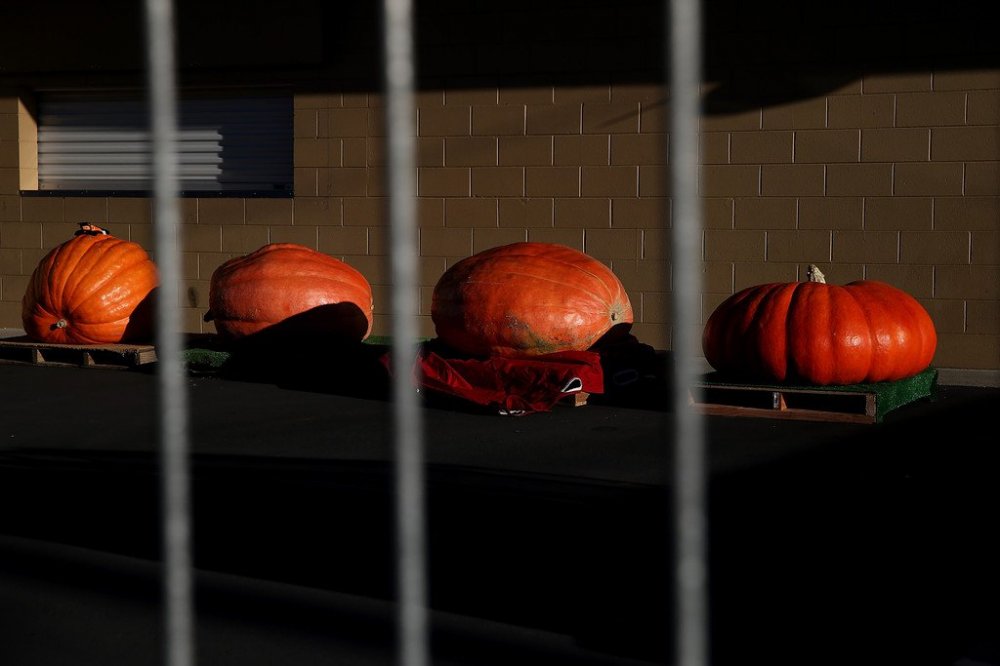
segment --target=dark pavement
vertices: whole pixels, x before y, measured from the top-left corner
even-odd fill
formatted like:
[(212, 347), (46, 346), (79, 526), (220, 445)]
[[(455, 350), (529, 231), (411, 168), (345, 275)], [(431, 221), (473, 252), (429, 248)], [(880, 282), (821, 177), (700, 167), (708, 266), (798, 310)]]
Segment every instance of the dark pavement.
[[(1000, 540), (998, 526), (1000, 459), (993, 420), (1000, 403), (998, 388), (938, 386), (932, 397), (904, 406), (874, 425), (708, 416), (712, 642), (713, 664), (954, 664), (966, 659), (1000, 665)], [(435, 664), (601, 664), (670, 663), (671, 416), (666, 386), (648, 383), (617, 394), (592, 397), (589, 405), (509, 418), (434, 400), (425, 407), (430, 581)], [(391, 415), (382, 384), (356, 380), (368, 359), (334, 359), (301, 373), (193, 375), (189, 378), (200, 664), (393, 664), (393, 548)], [(158, 664), (160, 649), (158, 560), (159, 538), (156, 377), (151, 369), (120, 371), (0, 364), (0, 664)]]

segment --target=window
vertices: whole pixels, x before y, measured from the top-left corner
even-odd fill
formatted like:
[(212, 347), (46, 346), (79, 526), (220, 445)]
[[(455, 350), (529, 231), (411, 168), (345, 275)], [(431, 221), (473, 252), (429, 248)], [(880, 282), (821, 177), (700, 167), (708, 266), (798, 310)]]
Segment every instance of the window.
[[(183, 193), (243, 196), (291, 196), (293, 177), (292, 96), (260, 94), (236, 96), (189, 96), (178, 100), (179, 187)], [(83, 193), (148, 192), (151, 188), (151, 142), (147, 102), (140, 92), (95, 93), (89, 92), (51, 92), (39, 94), (37, 101), (38, 192)]]

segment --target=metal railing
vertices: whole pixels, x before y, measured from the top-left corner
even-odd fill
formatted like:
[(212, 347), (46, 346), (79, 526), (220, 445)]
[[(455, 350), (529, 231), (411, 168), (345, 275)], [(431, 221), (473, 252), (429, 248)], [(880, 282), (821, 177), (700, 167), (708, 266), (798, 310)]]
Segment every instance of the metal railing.
[[(699, 347), (692, 323), (700, 320), (701, 268), (701, 217), (698, 190), (701, 53), (699, 0), (669, 0), (665, 49), (671, 105), (670, 168), (672, 208), (672, 288), (675, 475), (674, 513), (675, 555), (676, 662), (681, 666), (702, 666), (708, 663), (705, 471), (702, 419), (688, 407), (688, 389), (693, 384)], [(180, 269), (176, 143), (177, 132), (173, 0), (146, 0), (148, 79), (152, 113), (155, 236), (157, 262), (161, 271), (157, 332), (159, 375), (163, 517), (166, 665), (193, 666), (195, 656), (187, 397), (181, 356), (182, 340), (179, 301)], [(387, 122), (393, 354), (401, 368), (416, 353), (410, 341), (417, 340), (416, 311), (417, 258), (415, 163), (414, 52), (412, 0), (385, 0), (383, 41)], [(409, 373), (397, 371), (393, 381), (393, 416), (395, 445), (399, 663), (408, 666), (423, 666), (429, 662), (426, 575), (422, 418)]]

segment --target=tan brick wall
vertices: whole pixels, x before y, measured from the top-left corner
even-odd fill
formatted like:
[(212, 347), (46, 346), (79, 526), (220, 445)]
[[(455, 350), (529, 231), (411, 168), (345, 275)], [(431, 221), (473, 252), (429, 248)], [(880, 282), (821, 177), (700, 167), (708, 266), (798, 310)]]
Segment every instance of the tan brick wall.
[[(932, 314), (941, 336), (936, 366), (1000, 369), (1000, 70), (869, 75), (813, 96), (704, 116), (700, 189), (704, 204), (704, 316), (734, 290), (764, 282), (802, 279), (808, 263), (817, 263), (833, 283), (871, 277), (887, 281), (914, 294)], [(656, 347), (668, 348), (671, 338), (667, 95), (659, 84), (428, 87), (418, 95), (417, 125), (421, 333), (434, 335), (428, 309), (433, 285), (446, 267), (476, 251), (521, 240), (559, 242), (586, 251), (611, 266), (624, 282), (636, 309), (635, 335)], [(191, 330), (201, 330), (211, 272), (223, 261), (271, 242), (297, 242), (341, 258), (364, 272), (376, 289), (376, 334), (388, 333), (387, 231), (385, 218), (383, 109), (379, 94), (360, 92), (296, 94), (294, 111), (295, 197), (288, 199), (185, 198), (182, 205), (184, 318)], [(141, 198), (36, 197), (18, 194), (34, 168), (24, 106), (15, 94), (0, 95), (0, 327), (19, 327), (19, 302), (27, 277), (44, 252), (70, 235), (77, 220), (93, 220), (150, 248), (152, 240), (150, 202)]]

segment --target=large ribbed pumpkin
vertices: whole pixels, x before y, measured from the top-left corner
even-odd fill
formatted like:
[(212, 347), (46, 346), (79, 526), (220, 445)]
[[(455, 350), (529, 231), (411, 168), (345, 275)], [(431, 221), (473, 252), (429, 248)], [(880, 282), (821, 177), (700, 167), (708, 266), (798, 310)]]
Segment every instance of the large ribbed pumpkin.
[(909, 294), (888, 284), (873, 280), (860, 280), (841, 286), (827, 284), (818, 269), (811, 265), (809, 281), (765, 284), (744, 289), (729, 297), (714, 310), (704, 328), (703, 347), (706, 359), (715, 369), (723, 373), (768, 381), (790, 381), (818, 385), (839, 385), (898, 380), (920, 373), (930, 365), (936, 349), (937, 337), (934, 325), (927, 311)]
[(633, 311), (627, 294), (620, 280), (606, 265), (582, 252), (559, 244), (532, 242), (522, 242), (488, 249), (457, 262), (441, 276), (433, 291), (431, 314), (438, 339), (457, 351), (476, 356), (533, 356), (560, 351), (587, 349), (614, 328), (615, 334), (628, 332), (633, 320)]
[(228, 260), (214, 271), (210, 282), (209, 311), (205, 316), (205, 321), (212, 321), (221, 337), (236, 340), (266, 331), (271, 335), (323, 337), (345, 341), (360, 341), (368, 337), (371, 330), (373, 305), (371, 285), (361, 272), (343, 261), (308, 247), (291, 243), (275, 243), (266, 245), (247, 255)]
[(125, 342), (149, 342), (153, 334), (153, 293), (158, 284), (158, 272), (153, 261), (139, 244), (112, 236), (105, 230), (89, 224), (80, 224), (81, 228), (74, 237), (54, 248), (44, 256), (34, 270), (22, 300), (22, 321), (27, 336), (41, 342), (64, 344), (111, 344)]

